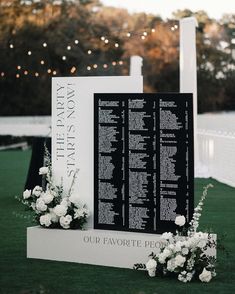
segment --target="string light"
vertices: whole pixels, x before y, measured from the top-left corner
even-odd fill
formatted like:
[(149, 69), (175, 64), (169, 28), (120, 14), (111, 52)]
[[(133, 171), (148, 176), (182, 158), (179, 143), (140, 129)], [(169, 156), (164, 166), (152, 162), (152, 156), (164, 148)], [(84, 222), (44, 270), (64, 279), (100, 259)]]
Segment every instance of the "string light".
[(3, 72), (1, 72), (1, 77), (4, 77), (5, 75), (5, 73)]
[(178, 25), (174, 25), (174, 28), (177, 29), (178, 27)]
[(58, 74), (57, 73), (55, 69), (52, 73), (54, 75)]
[(16, 78), (19, 78), (21, 76), (18, 74), (16, 74)]
[[(129, 38), (131, 37), (135, 37), (140, 38), (144, 40), (149, 36), (151, 32), (153, 33), (157, 30), (154, 28), (150, 28), (148, 29), (142, 30), (142, 34), (140, 29), (138, 33), (138, 31), (128, 32), (123, 32), (125, 38), (125, 36)], [(107, 44), (111, 43), (111, 39), (108, 38), (110, 37), (100, 36), (102, 37), (98, 37), (106, 44)], [(123, 61), (119, 60), (121, 61), (114, 61), (110, 63), (110, 65), (116, 66), (117, 65), (123, 65)], [(87, 66), (87, 70), (91, 71), (90, 70), (98, 68), (97, 64), (92, 64), (94, 65), (89, 65)], [(177, 24), (170, 26), (169, 29), (173, 31), (174, 31), (179, 28)], [(86, 53), (90, 56), (93, 52), (92, 48), (82, 53)], [(116, 48), (120, 47), (120, 43), (114, 41), (113, 46)], [(107, 69), (109, 65), (105, 63), (98, 66), (101, 66), (105, 69)], [(48, 47), (48, 43), (44, 42), (42, 44), (41, 42), (41, 46), (45, 48)], [(68, 49), (66, 50), (71, 50), (72, 48), (71, 44), (67, 44), (66, 48)], [(33, 51), (29, 50), (27, 51), (26, 51), (29, 56), (33, 55)], [(15, 45), (13, 45), (13, 42), (8, 45), (11, 49), (15, 48)], [(76, 39), (72, 41), (75, 44), (80, 44), (79, 40)], [(64, 54), (63, 56), (61, 56), (62, 60), (66, 62), (67, 58)], [(17, 70), (21, 70), (23, 66), (17, 65), (16, 66)], [(35, 73), (37, 72), (30, 74), (33, 76), (39, 76), (39, 72)], [(47, 69), (50, 71), (47, 73), (57, 74), (55, 70), (53, 73), (51, 69)], [(43, 65), (46, 63), (44, 60), (40, 60), (40, 64)], [(24, 76), (29, 74), (27, 70), (23, 72)], [(71, 73), (74, 73), (77, 69), (74, 70), (72, 66), (71, 70)], [(1, 75), (3, 78), (4, 74), (2, 71)]]
[(49, 68), (47, 71), (49, 75), (52, 71), (50, 68)]

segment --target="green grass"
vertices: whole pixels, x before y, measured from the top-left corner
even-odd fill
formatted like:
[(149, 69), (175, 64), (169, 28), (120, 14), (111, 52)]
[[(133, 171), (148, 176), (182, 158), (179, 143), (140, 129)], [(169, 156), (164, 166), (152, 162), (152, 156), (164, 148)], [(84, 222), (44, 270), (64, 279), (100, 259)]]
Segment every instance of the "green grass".
[(190, 293), (235, 293), (235, 258), (234, 254), (235, 234), (235, 189), (231, 188), (216, 181), (207, 179), (202, 179), (196, 180), (196, 201), (197, 201), (204, 185), (210, 182), (214, 183), (214, 189), (210, 191), (201, 220), (201, 229), (211, 229), (218, 234), (219, 238), (225, 234), (227, 235), (223, 242), (230, 255), (226, 256), (220, 248), (218, 251), (218, 260), (217, 277), (208, 284), (204, 284), (197, 282), (193, 282), (190, 284), (184, 284), (173, 279), (148, 278), (145, 272), (97, 266), (29, 259), (26, 258), (26, 227), (32, 225), (27, 219), (16, 217), (15, 214), (24, 213), (24, 209), (19, 202), (14, 199), (14, 195), (20, 195), (23, 189), (30, 157), (30, 151), (12, 151), (10, 152), (0, 152), (0, 230), (0, 293), (19, 293), (23, 294), (36, 293), (57, 293), (61, 294), (74, 293), (78, 294), (82, 293), (126, 293), (141, 294)]

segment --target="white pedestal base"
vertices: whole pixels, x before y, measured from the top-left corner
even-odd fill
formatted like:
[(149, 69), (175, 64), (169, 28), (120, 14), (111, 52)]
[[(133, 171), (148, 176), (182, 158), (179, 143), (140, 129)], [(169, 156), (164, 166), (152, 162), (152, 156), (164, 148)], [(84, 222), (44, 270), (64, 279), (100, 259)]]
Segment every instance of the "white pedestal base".
[(27, 230), (27, 257), (31, 258), (52, 260), (74, 262), (97, 265), (127, 268), (133, 268), (134, 263), (144, 263), (148, 261), (148, 255), (153, 251), (158, 253), (160, 242), (160, 235), (128, 232), (96, 230), (90, 229), (85, 231), (75, 230), (70, 230), (48, 229), (37, 227), (29, 227)]
[[(97, 230), (90, 229), (83, 231), (77, 230), (47, 229), (39, 227), (29, 227), (27, 230), (27, 257), (31, 258), (71, 262), (125, 268), (133, 268), (134, 263), (145, 263), (149, 260), (148, 256), (151, 252), (158, 253), (161, 244), (160, 235), (152, 234), (115, 231)], [(216, 248), (208, 250), (207, 254), (216, 256)], [(216, 235), (213, 236), (214, 240), (216, 240)]]

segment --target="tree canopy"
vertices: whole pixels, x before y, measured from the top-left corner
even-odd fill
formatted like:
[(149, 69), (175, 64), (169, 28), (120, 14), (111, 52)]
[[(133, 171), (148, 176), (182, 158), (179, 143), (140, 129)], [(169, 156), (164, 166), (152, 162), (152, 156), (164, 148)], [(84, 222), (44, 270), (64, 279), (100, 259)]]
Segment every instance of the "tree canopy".
[(0, 0), (0, 100), (1, 104), (0, 115), (39, 115), (50, 114), (51, 94), (51, 77), (56, 76), (120, 75), (129, 74), (129, 58), (134, 55), (141, 55), (144, 59), (144, 66), (143, 71), (145, 92), (174, 91), (179, 92), (179, 41), (178, 20), (183, 17), (195, 15), (199, 23), (197, 34), (198, 90), (198, 106), (199, 112), (224, 110), (235, 110), (235, 89), (234, 85), (235, 77), (235, 15), (224, 15), (222, 19), (217, 21), (209, 18), (204, 11), (193, 12), (189, 10), (177, 11), (173, 14), (172, 19), (162, 20), (160, 16), (142, 13), (130, 14), (124, 9), (102, 6), (98, 0), (77, 0), (71, 1), (37, 0)]

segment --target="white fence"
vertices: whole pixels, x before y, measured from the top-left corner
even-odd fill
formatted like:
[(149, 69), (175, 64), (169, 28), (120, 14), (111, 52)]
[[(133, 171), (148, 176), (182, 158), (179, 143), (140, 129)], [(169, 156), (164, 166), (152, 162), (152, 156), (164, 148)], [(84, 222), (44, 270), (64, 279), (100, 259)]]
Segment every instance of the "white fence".
[(198, 138), (199, 158), (201, 169), (201, 173), (204, 173), (204, 177), (213, 177), (219, 181), (232, 186), (235, 187), (235, 134), (218, 131), (198, 130)]

